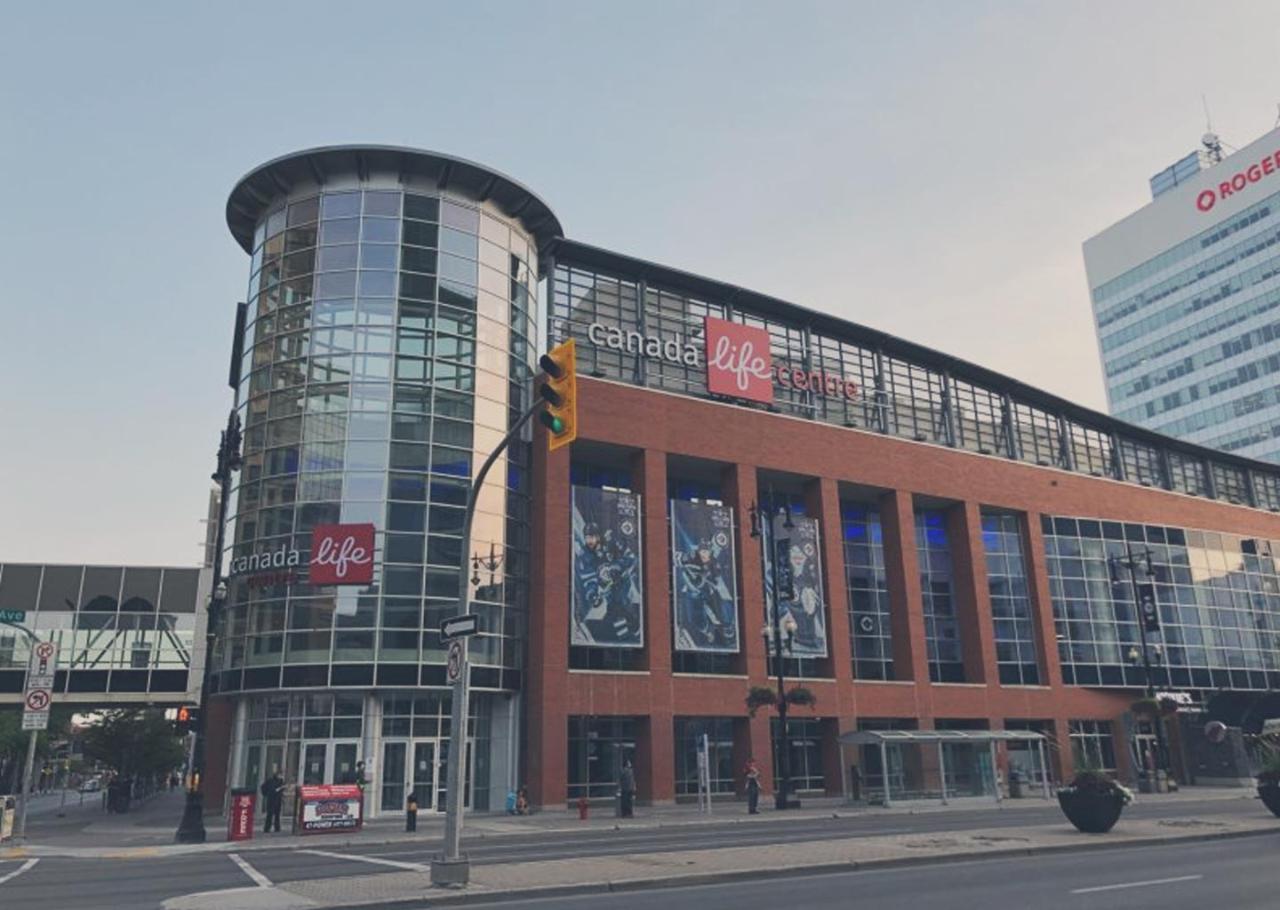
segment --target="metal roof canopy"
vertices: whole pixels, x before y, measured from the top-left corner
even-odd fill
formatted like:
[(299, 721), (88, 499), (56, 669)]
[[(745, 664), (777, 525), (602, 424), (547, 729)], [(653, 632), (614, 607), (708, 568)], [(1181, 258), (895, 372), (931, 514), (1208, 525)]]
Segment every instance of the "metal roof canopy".
[(999, 730), (865, 730), (842, 734), (837, 741), (842, 745), (876, 745), (881, 744), (961, 742), (983, 743), (1017, 741), (1038, 741), (1047, 739), (1043, 734), (1033, 731)]
[(246, 252), (252, 252), (254, 231), (258, 222), (296, 188), (323, 188), (333, 174), (354, 174), (363, 182), (372, 172), (396, 173), (404, 184), (416, 178), (480, 202), (490, 201), (509, 217), (518, 219), (534, 238), (539, 251), (564, 234), (561, 225), (549, 206), (524, 185), (486, 166), (441, 153), (404, 147), (377, 145), (346, 145), (315, 148), (291, 153), (263, 164), (239, 179), (226, 204), (226, 220), (234, 238)]

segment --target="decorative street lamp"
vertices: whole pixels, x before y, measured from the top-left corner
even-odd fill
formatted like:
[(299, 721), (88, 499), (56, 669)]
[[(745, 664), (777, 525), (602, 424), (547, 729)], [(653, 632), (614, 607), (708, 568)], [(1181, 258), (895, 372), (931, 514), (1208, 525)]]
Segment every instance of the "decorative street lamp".
[[(1155, 573), (1152, 563), (1152, 551), (1148, 548), (1136, 555), (1126, 543), (1126, 555), (1107, 557), (1112, 586), (1121, 584), (1119, 568), (1128, 570), (1131, 593), (1136, 610), (1140, 640), (1138, 646), (1131, 646), (1126, 656), (1131, 664), (1143, 666), (1146, 698), (1155, 703), (1153, 667), (1163, 664), (1163, 647), (1158, 643), (1148, 645), (1148, 632), (1159, 632), (1159, 617), (1154, 584)], [(1153, 711), (1153, 724), (1156, 740), (1156, 773), (1163, 771), (1168, 778), (1167, 757), (1159, 709)], [(1147, 581), (1139, 584), (1138, 572), (1141, 567)], [(1153, 780), (1153, 792), (1158, 792), (1157, 782)]]
[(762, 557), (770, 570), (770, 591), (773, 608), (762, 629), (766, 650), (773, 657), (777, 683), (777, 705), (780, 733), (779, 782), (775, 796), (775, 807), (780, 810), (799, 806), (798, 802), (790, 802), (788, 798), (791, 781), (790, 755), (791, 747), (788, 723), (788, 706), (785, 687), (784, 654), (791, 654), (798, 625), (789, 612), (785, 619), (781, 619), (780, 596), (780, 573), (785, 567), (779, 565), (776, 542), (772, 538), (771, 528), (766, 529), (763, 523), (782, 511), (784, 516), (783, 528), (789, 530), (795, 527), (788, 503), (781, 511), (776, 507), (771, 486), (763, 512), (754, 501), (750, 506), (751, 536), (761, 540)]

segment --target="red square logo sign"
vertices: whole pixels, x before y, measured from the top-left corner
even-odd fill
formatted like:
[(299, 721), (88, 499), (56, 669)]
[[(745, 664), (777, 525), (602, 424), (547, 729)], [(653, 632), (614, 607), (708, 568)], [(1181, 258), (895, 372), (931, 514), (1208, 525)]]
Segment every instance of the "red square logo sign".
[(767, 404), (773, 401), (772, 369), (769, 338), (767, 330), (711, 317), (705, 317), (706, 356), (708, 391), (713, 394), (745, 399)]
[(374, 527), (372, 523), (359, 524), (335, 524), (317, 525), (313, 531), (309, 572), (309, 580), (312, 585), (345, 585), (368, 584), (373, 581)]

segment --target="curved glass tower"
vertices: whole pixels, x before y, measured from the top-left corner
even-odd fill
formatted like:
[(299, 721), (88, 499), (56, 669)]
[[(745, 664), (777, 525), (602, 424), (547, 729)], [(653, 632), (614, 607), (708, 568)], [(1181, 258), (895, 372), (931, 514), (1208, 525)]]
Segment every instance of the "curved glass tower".
[(514, 783), (527, 603), (529, 520), (529, 445), (515, 445), (482, 490), (470, 542), (460, 539), (467, 488), (477, 468), (527, 403), (537, 358), (539, 251), (562, 233), (557, 218), (536, 195), (498, 172), (448, 156), (402, 148), (355, 146), (316, 149), (289, 155), (259, 167), (236, 184), (226, 207), (231, 234), (252, 257), (237, 403), (244, 426), (244, 463), (228, 510), (226, 565), (261, 565), (261, 555), (296, 549), (304, 567), (316, 525), (371, 522), (376, 527), (373, 584), (353, 587), (310, 586), (304, 577), (247, 571), (229, 577), (225, 620), (214, 660), (214, 689), (235, 705), (228, 782), (252, 787), (277, 768), (290, 784), (353, 781), (363, 761), (368, 813), (401, 811), (411, 791), (424, 812), (442, 805), (451, 730), (439, 622), (455, 611), (463, 551), (483, 557), (474, 602), (484, 634), (471, 641), (473, 695), (468, 754), (471, 805), (484, 809)]

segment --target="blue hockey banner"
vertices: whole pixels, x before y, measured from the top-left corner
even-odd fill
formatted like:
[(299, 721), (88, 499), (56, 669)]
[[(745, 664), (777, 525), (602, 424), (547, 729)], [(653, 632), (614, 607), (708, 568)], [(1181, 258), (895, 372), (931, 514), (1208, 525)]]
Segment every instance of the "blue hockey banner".
[(641, 570), (640, 500), (635, 494), (574, 485), (572, 543), (573, 583), (570, 643), (574, 646), (643, 648), (643, 586)]
[(678, 651), (722, 653), (737, 653), (740, 646), (732, 508), (680, 500), (672, 500), (670, 504), (671, 519), (674, 610), (674, 647)]

